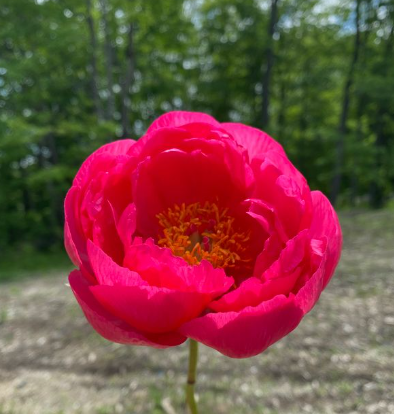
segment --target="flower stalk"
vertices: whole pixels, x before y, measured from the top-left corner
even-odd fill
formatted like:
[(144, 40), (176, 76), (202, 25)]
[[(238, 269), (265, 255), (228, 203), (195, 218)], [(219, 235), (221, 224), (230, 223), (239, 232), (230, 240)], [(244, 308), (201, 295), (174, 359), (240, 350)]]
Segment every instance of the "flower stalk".
[(187, 380), (186, 389), (186, 401), (190, 414), (198, 414), (198, 410), (197, 405), (195, 399), (195, 393), (194, 388), (196, 380), (196, 371), (198, 356), (198, 344), (195, 340), (189, 339), (189, 363)]

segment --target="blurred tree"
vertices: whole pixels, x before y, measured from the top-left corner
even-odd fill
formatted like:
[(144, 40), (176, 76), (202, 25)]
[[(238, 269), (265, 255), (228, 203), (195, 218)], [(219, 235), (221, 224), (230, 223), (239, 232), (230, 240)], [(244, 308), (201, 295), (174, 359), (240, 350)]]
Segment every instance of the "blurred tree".
[(278, 6), (279, 0), (271, 0), (270, 12), (270, 16), (268, 28), (267, 44), (266, 49), (266, 58), (265, 67), (262, 86), (263, 86), (262, 101), (262, 124), (263, 128), (267, 128), (269, 123), (269, 111), (270, 93), (271, 73), (273, 68), (274, 60), (274, 54), (273, 45), (276, 28), (278, 17)]
[(290, 158), (309, 180), (311, 187), (321, 189), (340, 205), (369, 203), (376, 208), (382, 206), (393, 196), (394, 180), (394, 0), (345, 0), (341, 2), (282, 0), (160, 0), (152, 1), (100, 0), (2, 0), (0, 7), (0, 250), (31, 245), (38, 249), (56, 248), (61, 244), (64, 196), (78, 167), (85, 157), (102, 144), (121, 137), (142, 135), (151, 121), (163, 112), (176, 109), (206, 111), (223, 121), (242, 122), (264, 128), (284, 145)]

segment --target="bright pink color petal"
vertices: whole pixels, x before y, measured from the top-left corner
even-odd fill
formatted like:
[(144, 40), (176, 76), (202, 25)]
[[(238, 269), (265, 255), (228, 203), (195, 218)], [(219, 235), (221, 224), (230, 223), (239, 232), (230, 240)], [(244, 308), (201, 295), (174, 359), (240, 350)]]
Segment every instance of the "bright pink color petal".
[(279, 278), (285, 274), (293, 271), (296, 267), (300, 265), (307, 255), (307, 250), (310, 244), (310, 238), (308, 230), (304, 230), (296, 235), (297, 236), (287, 242), (285, 247), (282, 251), (277, 261), (272, 264), (262, 275), (262, 280), (269, 280)]
[(319, 298), (321, 293), (324, 288), (324, 283), (326, 260), (326, 247), (327, 243), (316, 240), (312, 240), (311, 247), (312, 256), (310, 269), (312, 274), (304, 280), (301, 287), (296, 294), (296, 302), (303, 311), (304, 313), (308, 313), (313, 307)]
[(137, 272), (152, 286), (189, 291), (207, 294), (212, 300), (226, 292), (232, 286), (234, 282), (233, 278), (226, 275), (223, 269), (214, 269), (212, 265), (206, 261), (202, 261), (200, 265), (192, 266), (188, 265), (183, 259), (173, 256), (169, 249), (157, 247), (151, 239), (143, 243), (142, 240), (137, 238), (129, 248), (126, 253), (124, 264), (128, 268)]
[(276, 167), (280, 171), (281, 175), (286, 175), (284, 176), (290, 177), (296, 182), (301, 192), (306, 188), (309, 189), (307, 182), (303, 175), (297, 170), (284, 153), (282, 153), (275, 151), (268, 151), (264, 159), (271, 161), (269, 162)]
[(304, 216), (306, 211), (305, 204), (301, 191), (296, 182), (290, 177), (281, 174), (277, 167), (275, 166), (267, 159), (262, 164), (256, 176), (256, 184), (253, 198), (258, 198), (262, 200), (271, 207), (273, 208), (288, 238), (294, 237), (302, 228), (301, 224), (304, 222)]
[(74, 294), (86, 317), (89, 322), (96, 331), (107, 340), (123, 344), (140, 345), (148, 345), (157, 348), (163, 348), (180, 345), (187, 339), (180, 334), (174, 333), (155, 335), (145, 334), (130, 326), (120, 319), (116, 317), (103, 308), (90, 292), (89, 288), (89, 284), (79, 271), (74, 270), (69, 277), (69, 282)]
[(87, 248), (92, 268), (97, 280), (100, 285), (115, 286), (138, 286), (147, 285), (147, 283), (143, 280), (139, 274), (128, 269), (120, 266), (113, 261), (109, 256), (102, 251), (100, 247), (96, 246), (92, 241), (88, 241)]
[(90, 272), (91, 270), (86, 248), (86, 240), (81, 225), (78, 208), (79, 200), (81, 196), (79, 187), (73, 186), (68, 192), (66, 196), (64, 205), (65, 213), (65, 222), (67, 223), (67, 227), (65, 227), (66, 237), (65, 241), (69, 247), (67, 250), (71, 258), (73, 261), (74, 249), (78, 252), (78, 256), (81, 266), (85, 268)]
[(327, 238), (328, 244), (323, 288), (327, 285), (332, 276), (340, 258), (342, 243), (342, 232), (336, 212), (327, 198), (319, 191), (314, 191), (311, 193), (313, 206), (313, 217), (310, 229), (311, 237), (318, 239)]
[(136, 227), (136, 209), (134, 203), (132, 203), (124, 210), (121, 216), (116, 225), (119, 236), (125, 248), (127, 248), (132, 242), (132, 238), (134, 234)]
[(139, 165), (134, 174), (134, 200), (137, 211), (137, 232), (146, 237), (157, 237), (159, 231), (157, 215), (170, 208), (183, 203), (187, 205), (197, 202), (203, 203), (207, 201), (216, 202), (222, 206), (227, 206), (241, 201), (247, 197), (246, 188), (236, 187), (236, 182), (230, 171), (225, 168), (222, 162), (212, 155), (206, 155), (198, 151), (189, 154), (182, 151), (169, 150), (151, 159), (147, 159)]
[(296, 328), (303, 316), (302, 310), (298, 308), (294, 301), (294, 297), (276, 296), (275, 298), (256, 307), (248, 307), (239, 312), (211, 313), (188, 322), (179, 329), (181, 333), (219, 351), (223, 354), (235, 358), (244, 358), (253, 356), (262, 352), (271, 345)]
[(259, 278), (251, 277), (242, 282), (239, 287), (231, 291), (209, 305), (209, 308), (217, 312), (237, 312), (248, 306), (256, 306), (262, 302), (265, 289), (263, 284)]
[(80, 186), (84, 185), (91, 175), (91, 168), (93, 163), (99, 164), (96, 158), (100, 157), (100, 155), (106, 153), (112, 156), (126, 154), (129, 149), (137, 142), (131, 139), (125, 139), (112, 142), (101, 147), (89, 156), (84, 162), (80, 168), (74, 180), (73, 185), (77, 185)]
[(255, 128), (238, 123), (222, 123), (220, 126), (230, 133), (238, 143), (248, 151), (249, 159), (252, 160), (255, 158), (262, 158), (269, 151), (275, 151), (285, 156), (285, 152), (280, 144), (264, 132)]
[(238, 145), (227, 132), (214, 125), (203, 123), (193, 123), (182, 126), (181, 128), (168, 127), (157, 129), (152, 132), (145, 135), (131, 148), (128, 154), (132, 157), (135, 157), (142, 161), (149, 157), (153, 158), (159, 154), (168, 151), (175, 150), (190, 154), (197, 151), (213, 159), (223, 165), (231, 174), (237, 186), (246, 187), (251, 186), (254, 180), (252, 169), (245, 161), (245, 154)]
[(64, 242), (67, 253), (74, 265), (78, 267), (82, 265), (82, 263), (79, 257), (79, 254), (77, 249), (73, 241), (67, 221), (65, 221), (64, 230)]
[(304, 260), (309, 259), (308, 251), (310, 239), (307, 229), (297, 235), (294, 239), (290, 240), (282, 251), (278, 259), (262, 274), (259, 271), (259, 263), (256, 264), (255, 275), (259, 277), (253, 277), (246, 280), (237, 288), (221, 297), (218, 301), (211, 303), (210, 308), (218, 312), (231, 311), (238, 311), (248, 306), (257, 306), (262, 302), (271, 299), (277, 295), (288, 295), (294, 289), (303, 269), (301, 266)]
[(158, 118), (152, 123), (148, 129), (147, 133), (150, 133), (155, 130), (160, 128), (167, 127), (180, 127), (186, 124), (194, 122), (201, 122), (215, 125), (220, 126), (220, 125), (214, 118), (207, 114), (203, 113), (195, 112), (177, 111), (173, 111), (164, 114)]
[(116, 223), (116, 219), (114, 216), (114, 212), (108, 200), (102, 204), (100, 213), (93, 223), (92, 240), (95, 244), (101, 247), (103, 251), (111, 257), (116, 263), (120, 264), (123, 262), (124, 254), (124, 247), (117, 230)]
[(114, 315), (140, 330), (153, 333), (163, 333), (175, 330), (184, 323), (200, 315), (209, 303), (210, 299), (208, 295), (201, 294), (197, 292), (184, 292), (161, 288), (146, 286), (135, 287), (127, 286), (100, 286), (96, 285), (89, 288), (95, 297), (110, 313)]

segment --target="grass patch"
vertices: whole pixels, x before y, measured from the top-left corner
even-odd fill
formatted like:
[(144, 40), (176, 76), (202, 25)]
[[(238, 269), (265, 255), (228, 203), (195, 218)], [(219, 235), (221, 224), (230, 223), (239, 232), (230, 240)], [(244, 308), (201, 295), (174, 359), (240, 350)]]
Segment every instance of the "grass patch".
[(0, 259), (0, 282), (7, 282), (13, 280), (17, 280), (29, 277), (49, 275), (54, 272), (59, 271), (66, 271), (74, 267), (64, 250), (56, 250), (49, 252), (38, 252), (28, 249), (18, 251), (2, 252)]

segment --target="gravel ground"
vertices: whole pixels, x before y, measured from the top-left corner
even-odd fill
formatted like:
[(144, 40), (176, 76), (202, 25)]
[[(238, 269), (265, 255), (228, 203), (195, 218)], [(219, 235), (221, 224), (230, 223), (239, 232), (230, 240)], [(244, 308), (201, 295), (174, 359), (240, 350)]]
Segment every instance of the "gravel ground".
[[(341, 217), (345, 240), (342, 259), (336, 275), (314, 309), (294, 332), (261, 355), (247, 360), (233, 360), (205, 347), (200, 347), (199, 372), (197, 387), (199, 403), (202, 413), (327, 414), (394, 414), (394, 213), (389, 211), (373, 213), (343, 213)], [(0, 414), (40, 414), (185, 413), (183, 394), (188, 349), (186, 345), (170, 350), (155, 350), (143, 347), (129, 347), (110, 343), (99, 337), (86, 322), (66, 283), (65, 273), (42, 277), (37, 274), (23, 281), (0, 284)]]

